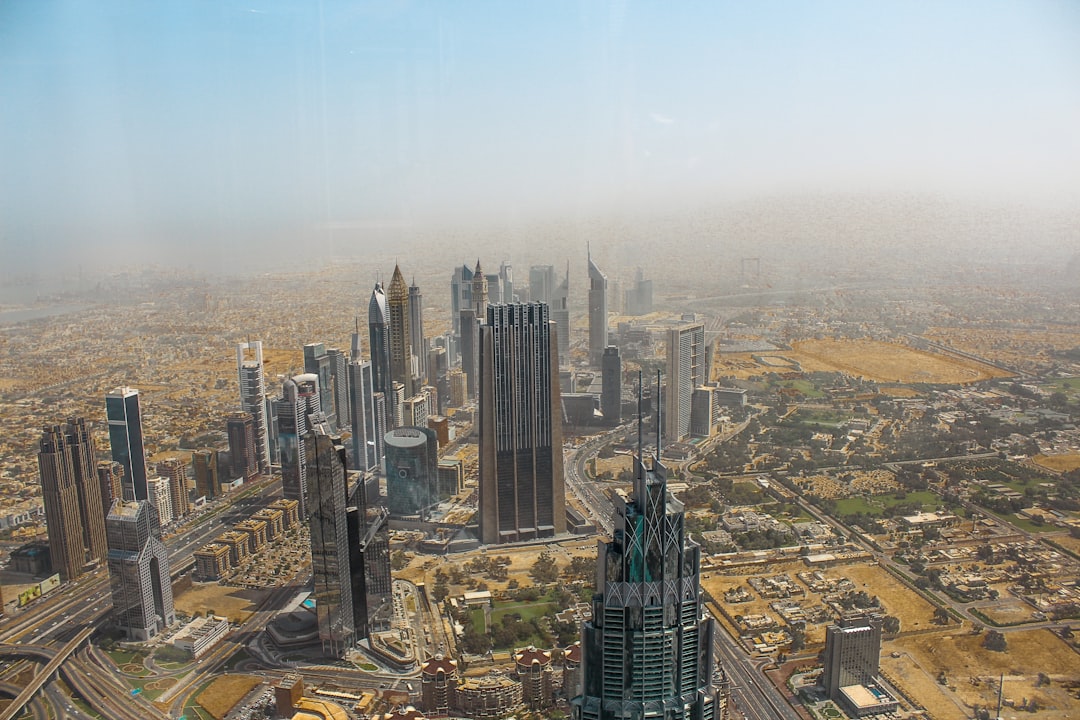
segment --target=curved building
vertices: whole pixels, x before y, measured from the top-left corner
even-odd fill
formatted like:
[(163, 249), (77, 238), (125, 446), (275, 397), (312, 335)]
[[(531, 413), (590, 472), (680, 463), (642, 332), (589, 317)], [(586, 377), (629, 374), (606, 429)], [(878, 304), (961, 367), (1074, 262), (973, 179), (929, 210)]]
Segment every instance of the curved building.
[(438, 502), (437, 480), (438, 476), (437, 436), (432, 429), (417, 427), (402, 427), (388, 432), (384, 437), (387, 486), (387, 504), (390, 514), (397, 517), (420, 517), (425, 520), (430, 507)]

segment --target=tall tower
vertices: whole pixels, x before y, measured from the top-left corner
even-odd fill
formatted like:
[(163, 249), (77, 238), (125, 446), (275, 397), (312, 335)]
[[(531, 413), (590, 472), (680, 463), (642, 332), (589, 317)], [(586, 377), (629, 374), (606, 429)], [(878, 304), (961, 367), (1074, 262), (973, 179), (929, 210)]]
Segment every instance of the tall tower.
[(263, 364), (262, 341), (250, 341), (237, 344), (237, 363), (240, 391), (241, 411), (250, 414), (254, 421), (256, 454), (258, 458), (258, 471), (265, 475), (269, 475), (271, 465), (270, 438)]
[(192, 456), (193, 473), (195, 482), (196, 496), (210, 500), (220, 495), (220, 483), (218, 463), (218, 450), (205, 448), (193, 451)]
[(693, 391), (706, 382), (706, 359), (704, 335), (704, 324), (682, 326), (669, 330), (667, 353), (667, 391), (663, 434), (665, 442), (676, 442), (687, 436), (690, 432)]
[(108, 514), (114, 500), (122, 499), (123, 466), (119, 463), (114, 461), (99, 461), (97, 465), (97, 478), (102, 502), (100, 517), (105, 518)]
[(186, 462), (176, 458), (170, 458), (158, 463), (157, 468), (158, 474), (170, 478), (170, 492), (174, 518), (179, 518), (187, 515), (190, 511), (190, 491)]
[(470, 309), (472, 305), (472, 299), (471, 295), (472, 289), (473, 271), (466, 265), (455, 268), (451, 281), (451, 304), (452, 334), (456, 336), (460, 335), (460, 314), (463, 310)]
[(878, 676), (881, 645), (882, 619), (880, 615), (868, 614), (842, 618), (837, 624), (827, 628), (821, 683), (830, 699), (840, 700), (840, 689), (848, 686), (869, 684)]
[(486, 317), (488, 283), (478, 259), (472, 278), (470, 295), (471, 303), (469, 307), (462, 310), (459, 317), (461, 366), (466, 378), (468, 399), (475, 399), (477, 392), (480, 332), (479, 327)]
[(79, 503), (82, 526), (83, 541), (89, 561), (104, 561), (108, 552), (104, 522), (106, 513), (101, 511), (103, 504), (101, 493), (101, 486), (97, 472), (96, 448), (90, 429), (84, 418), (69, 418), (64, 427), (64, 432), (71, 450), (74, 478), (79, 497)]
[(376, 432), (376, 428), (382, 426), (384, 421), (376, 421), (372, 369), (372, 362), (363, 360), (361, 335), (358, 326), (352, 337), (351, 358), (348, 365), (349, 381), (349, 400), (352, 431), (353, 468), (366, 471), (376, 467), (382, 454), (381, 437)]
[(333, 376), (331, 370), (331, 362), (323, 343), (307, 343), (303, 348), (305, 374), (316, 374), (319, 379), (319, 386), (320, 406), (324, 415), (336, 425), (337, 420)]
[(608, 344), (607, 285), (607, 278), (591, 259), (591, 250), (588, 250), (588, 273), (590, 285), (588, 295), (589, 343), (589, 361), (591, 366), (599, 366), (605, 349)]
[(133, 388), (119, 387), (106, 394), (106, 411), (109, 429), (110, 445), (113, 460), (120, 463), (124, 469), (124, 476), (122, 492), (125, 500), (147, 500), (147, 471), (142, 430), (139, 391)]
[(621, 422), (622, 368), (620, 352), (618, 346), (608, 346), (604, 351), (601, 363), (601, 378), (602, 382), (601, 397), (601, 409), (605, 422), (614, 426)]
[(385, 437), (386, 457), (387, 504), (390, 514), (400, 517), (418, 516), (422, 519), (426, 519), (431, 506), (438, 502), (437, 482), (438, 466), (438, 444), (435, 432), (425, 427), (401, 427), (388, 432)]
[(335, 411), (334, 416), (335, 428), (343, 429), (349, 426), (351, 421), (349, 412), (347, 364), (348, 358), (345, 352), (337, 348), (330, 348), (326, 350), (330, 372), (330, 379), (332, 384), (334, 407)]
[(642, 460), (640, 433), (633, 496), (629, 501), (615, 496), (615, 529), (612, 541), (599, 543), (596, 593), (593, 597), (593, 615), (583, 628), (583, 692), (572, 701), (573, 720), (610, 720), (633, 717), (663, 717), (672, 720), (712, 720), (721, 714), (717, 690), (712, 684), (714, 622), (705, 609), (699, 581), (700, 549), (685, 533), (683, 505), (666, 492), (666, 469), (656, 456), (648, 470)]
[(541, 303), (490, 305), (486, 324), (481, 329), (480, 396), (479, 404), (480, 458), (480, 539), (487, 544), (551, 537), (566, 531), (560, 395), (556, 372), (557, 360), (547, 306)]
[(315, 609), (324, 653), (332, 657), (341, 657), (355, 643), (355, 634), (349, 560), (350, 556), (346, 510), (347, 502), (345, 452), (338, 438), (332, 437), (324, 421), (320, 417), (303, 436), (303, 443), (308, 461), (308, 515), (314, 586)]
[(558, 360), (558, 367), (569, 368), (570, 336), (569, 289), (569, 263), (568, 261), (565, 276), (562, 282), (555, 288), (551, 308), (551, 315), (554, 322), (557, 340)]
[[(389, 317), (386, 297), (381, 285), (377, 283), (370, 298), (368, 309), (369, 345), (371, 360), (374, 392), (383, 392), (389, 406), (392, 401), (393, 391), (391, 374)], [(393, 407), (389, 407), (388, 417), (392, 417)]]
[(552, 304), (554, 300), (555, 282), (555, 271), (553, 265), (530, 266), (529, 277), (529, 293), (531, 301)]
[(231, 413), (226, 422), (226, 430), (229, 448), (229, 480), (242, 478), (246, 481), (258, 475), (258, 467), (256, 455), (256, 439), (255, 422), (251, 415), (245, 412)]
[(406, 397), (411, 397), (414, 392), (412, 366), (412, 350), (410, 325), (409, 290), (399, 266), (395, 267), (387, 295), (387, 306), (389, 314), (389, 338), (391, 379), (404, 385)]
[(359, 484), (347, 510), (349, 561), (353, 607), (353, 622), (357, 640), (370, 637), (371, 633), (388, 629), (393, 615), (392, 584), (390, 561), (388, 512), (384, 507), (368, 507), (363, 497), (363, 485)]
[(86, 555), (83, 541), (78, 492), (75, 480), (71, 449), (61, 426), (45, 427), (39, 444), (38, 461), (48, 534), (49, 550), (53, 569), (60, 574), (62, 581), (66, 582), (77, 578), (82, 572)]
[(417, 365), (414, 375), (419, 378), (427, 378), (427, 355), (423, 324), (423, 296), (420, 288), (414, 282), (408, 287), (408, 309), (411, 350)]
[(320, 412), (320, 402), (318, 388), (318, 376), (313, 374), (301, 374), (283, 382), (282, 400), (278, 403), (279, 447), (281, 459), (282, 488), (284, 498), (298, 501), (300, 517), (305, 517), (307, 513), (306, 499), (307, 495), (307, 460), (302, 439), (309, 429), (309, 416)]
[(168, 552), (160, 537), (160, 527), (157, 512), (147, 500), (136, 502), (115, 501), (106, 522), (108, 549), (108, 563), (113, 605), (117, 623), (131, 640), (144, 641), (151, 639), (176, 622), (172, 593)]

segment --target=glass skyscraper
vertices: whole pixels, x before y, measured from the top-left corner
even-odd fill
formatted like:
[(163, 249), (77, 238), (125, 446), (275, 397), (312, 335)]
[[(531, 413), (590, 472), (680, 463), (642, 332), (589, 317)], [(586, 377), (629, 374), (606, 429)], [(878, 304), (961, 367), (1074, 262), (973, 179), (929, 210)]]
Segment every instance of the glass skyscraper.
[(112, 459), (123, 466), (124, 472), (122, 491), (124, 500), (146, 500), (148, 496), (147, 483), (147, 472), (142, 430), (139, 391), (133, 388), (119, 387), (106, 394), (106, 409)]

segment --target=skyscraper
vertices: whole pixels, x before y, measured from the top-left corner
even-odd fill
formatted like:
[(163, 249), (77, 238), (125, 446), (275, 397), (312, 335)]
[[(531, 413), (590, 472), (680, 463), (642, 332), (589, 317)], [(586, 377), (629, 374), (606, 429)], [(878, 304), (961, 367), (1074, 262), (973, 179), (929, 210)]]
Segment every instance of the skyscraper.
[(605, 349), (608, 344), (607, 285), (607, 278), (592, 260), (590, 250), (588, 254), (588, 275), (590, 284), (588, 294), (589, 348), (589, 363), (593, 366), (599, 366)]
[(351, 358), (348, 365), (349, 381), (349, 399), (352, 433), (352, 445), (353, 467), (364, 472), (378, 466), (382, 451), (380, 436), (375, 435), (375, 428), (384, 424), (376, 421), (372, 369), (372, 362), (363, 360), (361, 336), (358, 329), (352, 336)]
[(478, 260), (472, 276), (471, 296), (471, 305), (460, 312), (460, 334), (461, 366), (466, 378), (466, 391), (469, 400), (476, 399), (477, 392), (480, 332), (479, 328), (486, 318), (488, 283)]
[(320, 412), (320, 402), (318, 390), (318, 376), (313, 374), (301, 374), (283, 382), (282, 398), (277, 405), (278, 428), (278, 442), (281, 466), (283, 497), (299, 502), (299, 513), (302, 518), (307, 516), (306, 498), (307, 494), (307, 460), (302, 439), (309, 429), (309, 416)]
[(460, 312), (472, 308), (472, 291), (473, 271), (466, 265), (455, 268), (451, 281), (451, 305), (452, 335), (460, 336)]
[(555, 271), (553, 265), (530, 266), (529, 279), (529, 297), (531, 301), (552, 304), (555, 287)]
[(841, 688), (856, 685), (866, 685), (872, 683), (878, 674), (881, 643), (882, 619), (880, 615), (870, 614), (842, 618), (838, 623), (827, 628), (821, 681), (830, 699), (839, 700)]
[(82, 572), (86, 557), (83, 541), (78, 492), (75, 481), (71, 449), (61, 426), (55, 425), (44, 429), (39, 445), (38, 462), (48, 534), (49, 551), (53, 569), (59, 573), (63, 582), (77, 578)]
[(569, 263), (567, 263), (566, 275), (561, 283), (555, 288), (551, 310), (551, 317), (554, 322), (557, 340), (558, 362), (558, 367), (569, 368), (570, 336), (569, 289)]
[(254, 422), (255, 445), (259, 472), (266, 475), (270, 474), (271, 458), (271, 436), (263, 368), (262, 341), (251, 341), (237, 344), (237, 363), (240, 391), (241, 411), (250, 414)]
[(669, 330), (667, 353), (667, 389), (664, 412), (664, 441), (669, 442), (679, 441), (690, 433), (692, 401), (694, 390), (706, 382), (706, 368), (704, 324), (688, 324)]
[(358, 484), (347, 512), (350, 575), (353, 603), (353, 622), (357, 639), (369, 638), (372, 632), (389, 629), (393, 613), (390, 559), (388, 514), (385, 508), (368, 506), (363, 495), (363, 484)]
[(337, 418), (336, 411), (334, 385), (330, 359), (323, 343), (307, 343), (303, 348), (305, 374), (316, 374), (319, 379), (319, 385), (320, 407), (324, 416), (336, 427)]
[(139, 391), (133, 388), (119, 387), (106, 394), (106, 411), (109, 429), (110, 445), (113, 460), (120, 463), (124, 469), (122, 493), (125, 500), (147, 500), (147, 471), (142, 430)]
[(391, 514), (400, 517), (418, 517), (425, 520), (431, 506), (438, 502), (437, 482), (438, 472), (438, 445), (435, 432), (425, 427), (402, 427), (390, 431), (385, 435), (387, 506)]
[(114, 503), (106, 520), (106, 530), (108, 546), (108, 563), (113, 604), (117, 624), (131, 640), (144, 641), (151, 639), (175, 622), (168, 552), (160, 537), (160, 527), (156, 511), (148, 501), (126, 502), (118, 500)]
[(82, 527), (83, 544), (86, 550), (88, 561), (104, 561), (108, 552), (104, 523), (106, 512), (102, 512), (103, 502), (101, 495), (101, 486), (97, 471), (96, 447), (90, 429), (84, 418), (69, 418), (64, 427), (68, 445), (71, 450), (73, 475), (79, 498), (79, 504)]
[(324, 420), (316, 418), (311, 429), (303, 435), (304, 450), (308, 464), (308, 515), (314, 586), (315, 609), (324, 653), (332, 657), (342, 657), (355, 640), (349, 542), (346, 510), (347, 504), (345, 453), (337, 438), (331, 436)]
[(414, 387), (412, 367), (412, 350), (410, 324), (409, 290), (399, 266), (396, 265), (392, 276), (387, 295), (387, 307), (389, 315), (389, 332), (390, 368), (392, 380), (403, 384), (405, 388), (405, 397), (411, 397), (414, 393)]
[(699, 581), (700, 549), (686, 534), (682, 504), (666, 492), (666, 469), (656, 456), (648, 470), (642, 460), (640, 433), (633, 496), (629, 501), (615, 495), (615, 528), (612, 541), (599, 543), (597, 580), (599, 584), (593, 597), (593, 618), (585, 623), (582, 635), (583, 661), (583, 691), (572, 702), (573, 720), (606, 720), (659, 717), (675, 720), (710, 720), (720, 715), (718, 692), (712, 684), (714, 665), (712, 650), (714, 622), (705, 609)]
[(195, 482), (196, 496), (210, 500), (220, 495), (220, 481), (218, 463), (218, 451), (214, 449), (204, 448), (192, 452), (192, 459), (193, 473)]
[(386, 297), (381, 285), (377, 283), (370, 298), (368, 309), (369, 347), (371, 357), (373, 386), (374, 392), (383, 392), (388, 405), (388, 419), (393, 416), (392, 398), (393, 394), (393, 380), (391, 376), (389, 316)]
[(334, 407), (335, 411), (333, 419), (336, 428), (340, 430), (349, 427), (351, 420), (349, 409), (348, 372), (347, 368), (348, 357), (344, 351), (336, 348), (330, 348), (326, 350), (330, 372), (330, 379), (332, 383)]
[(489, 544), (551, 537), (566, 531), (560, 396), (555, 368), (557, 364), (556, 350), (551, 341), (552, 328), (547, 305), (540, 303), (495, 305), (488, 308), (487, 324), (481, 327), (481, 344), (479, 418), (480, 442), (480, 530), (482, 542)]
[(226, 429), (229, 447), (229, 468), (230, 480), (241, 479), (248, 480), (256, 476), (259, 471), (256, 441), (256, 430), (255, 421), (251, 414), (246, 412), (231, 413), (226, 422)]
[(419, 286), (415, 285), (415, 279), (408, 289), (408, 310), (411, 350), (416, 362), (415, 375), (420, 378), (427, 379), (427, 352), (423, 324), (423, 296)]
[(618, 346), (608, 346), (604, 351), (601, 363), (601, 378), (602, 382), (601, 397), (601, 411), (606, 423), (616, 425), (621, 422), (622, 368), (620, 352)]
[(625, 314), (632, 316), (646, 315), (653, 311), (653, 281), (644, 279), (643, 270), (639, 267), (636, 271), (635, 280), (633, 287), (625, 291)]
[(187, 515), (190, 511), (190, 488), (188, 479), (186, 463), (176, 458), (170, 458), (158, 463), (157, 468), (158, 474), (168, 477), (170, 481), (170, 487), (171, 501), (174, 518), (180, 518)]
[(114, 500), (122, 499), (123, 466), (119, 463), (114, 461), (98, 461), (97, 466), (97, 475), (102, 507), (100, 516), (104, 519), (108, 514)]
[(161, 526), (167, 526), (174, 520), (175, 516), (172, 501), (173, 497), (171, 488), (172, 482), (168, 476), (159, 476), (148, 478), (148, 500), (153, 505), (157, 512), (158, 521)]

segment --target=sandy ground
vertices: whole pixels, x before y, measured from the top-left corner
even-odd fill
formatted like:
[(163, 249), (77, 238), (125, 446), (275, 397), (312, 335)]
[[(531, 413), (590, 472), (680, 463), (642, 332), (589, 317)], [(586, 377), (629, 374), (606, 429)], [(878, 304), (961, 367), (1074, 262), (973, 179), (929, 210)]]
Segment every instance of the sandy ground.
[(225, 716), (244, 696), (263, 681), (261, 677), (242, 675), (225, 675), (217, 678), (201, 693), (196, 697), (196, 702), (219, 720)]
[(225, 586), (214, 583), (194, 583), (192, 588), (178, 595), (174, 600), (176, 610), (191, 615), (199, 612), (204, 614), (212, 610), (215, 614), (227, 617), (234, 622), (243, 622), (250, 616), (259, 602), (268, 594), (268, 590), (257, 590)]
[(980, 363), (918, 350), (902, 344), (868, 340), (846, 340), (825, 339), (792, 342), (793, 352), (786, 355), (799, 362), (804, 370), (843, 371), (878, 382), (916, 383), (920, 382), (965, 384), (1008, 375), (1004, 372)]
[(935, 607), (916, 592), (909, 589), (887, 571), (875, 564), (856, 564), (831, 568), (822, 572), (826, 577), (838, 579), (846, 577), (854, 583), (857, 588), (877, 597), (881, 600), (887, 614), (897, 617), (901, 623), (901, 632), (924, 629), (929, 626)]
[(1052, 470), (1060, 472), (1065, 472), (1080, 468), (1080, 453), (1064, 453), (1055, 455), (1037, 455), (1032, 459), (1037, 464)]

